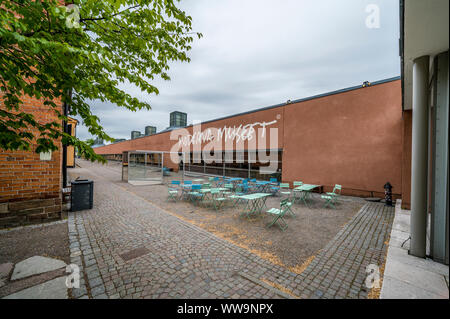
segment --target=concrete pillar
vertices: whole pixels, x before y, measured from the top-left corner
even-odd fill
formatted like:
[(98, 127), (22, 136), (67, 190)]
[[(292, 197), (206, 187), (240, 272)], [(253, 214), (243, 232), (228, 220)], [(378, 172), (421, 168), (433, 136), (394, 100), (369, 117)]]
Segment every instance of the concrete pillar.
[(426, 254), (427, 205), (428, 183), (427, 177), (428, 163), (428, 93), (429, 71), (429, 56), (424, 56), (414, 60), (413, 68), (412, 117), (412, 142), (411, 197), (411, 241), (410, 254), (415, 256), (424, 258)]

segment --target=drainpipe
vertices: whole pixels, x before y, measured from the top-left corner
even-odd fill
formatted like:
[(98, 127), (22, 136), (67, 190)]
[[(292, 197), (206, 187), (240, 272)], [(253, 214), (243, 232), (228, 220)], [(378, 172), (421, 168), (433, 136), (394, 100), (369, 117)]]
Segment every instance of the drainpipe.
[(410, 254), (422, 258), (426, 258), (426, 240), (427, 218), (427, 205), (428, 183), (427, 175), (428, 165), (428, 91), (429, 69), (429, 56), (423, 56), (414, 60), (413, 67), (412, 117), (412, 155), (411, 200), (411, 222), (410, 226), (411, 240)]
[[(62, 158), (63, 156), (62, 163), (62, 170), (63, 188), (67, 188), (67, 145), (63, 144), (62, 147)], [(67, 118), (69, 111), (69, 106), (67, 102), (63, 102), (63, 113)], [(67, 121), (63, 120), (63, 132), (68, 133), (68, 128)], [(70, 97), (72, 96), (72, 92), (71, 88), (68, 92), (68, 93)]]
[[(63, 183), (62, 181), (63, 188), (67, 187), (67, 147), (64, 143), (62, 146), (62, 175)], [(68, 105), (65, 101), (63, 104), (63, 113), (66, 117), (68, 114)], [(67, 121), (63, 120), (63, 132), (67, 133)]]

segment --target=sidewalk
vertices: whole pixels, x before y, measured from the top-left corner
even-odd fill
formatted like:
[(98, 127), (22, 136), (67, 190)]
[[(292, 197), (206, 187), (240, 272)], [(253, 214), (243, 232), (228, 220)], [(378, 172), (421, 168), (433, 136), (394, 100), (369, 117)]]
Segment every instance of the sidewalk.
[(396, 207), (395, 214), (388, 251), (387, 259), (380, 299), (449, 299), (449, 267), (443, 264), (437, 263), (430, 259), (424, 259), (411, 256), (408, 253), (410, 242), (409, 238), (410, 232), (410, 211), (401, 209), (401, 201), (398, 199)]

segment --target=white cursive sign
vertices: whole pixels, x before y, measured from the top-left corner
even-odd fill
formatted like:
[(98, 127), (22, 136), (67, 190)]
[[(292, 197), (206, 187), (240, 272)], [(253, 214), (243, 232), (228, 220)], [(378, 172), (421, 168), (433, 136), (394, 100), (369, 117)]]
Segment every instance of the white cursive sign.
[(178, 140), (178, 144), (184, 146), (195, 145), (200, 144), (206, 142), (210, 142), (214, 140), (221, 141), (224, 137), (225, 142), (230, 141), (236, 141), (236, 142), (248, 140), (252, 140), (256, 131), (254, 127), (258, 126), (262, 127), (262, 138), (265, 135), (266, 127), (277, 123), (277, 120), (274, 120), (270, 122), (257, 122), (251, 123), (244, 125), (235, 126), (231, 127), (225, 126), (219, 129), (211, 128), (206, 129), (203, 131), (194, 132), (192, 135), (185, 135), (179, 136)]

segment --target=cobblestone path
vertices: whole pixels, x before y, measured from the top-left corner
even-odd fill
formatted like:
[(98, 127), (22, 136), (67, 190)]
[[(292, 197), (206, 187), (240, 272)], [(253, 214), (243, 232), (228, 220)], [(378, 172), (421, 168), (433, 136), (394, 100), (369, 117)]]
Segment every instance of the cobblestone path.
[(371, 264), (381, 267), (385, 262), (387, 246), (394, 216), (394, 207), (387, 207), (379, 203), (368, 203), (348, 223), (325, 247), (299, 277), (302, 279), (295, 292), (302, 298), (367, 298), (368, 292), (365, 282), (367, 276), (366, 267)]
[(384, 243), (390, 231), (394, 212), (380, 204), (367, 204), (337, 235), (318, 255), (302, 274), (298, 275), (280, 266), (275, 265), (200, 228), (182, 220), (112, 182), (120, 179), (120, 175), (112, 177), (113, 171), (100, 165), (79, 161), (83, 167), (71, 170), (71, 175), (94, 179), (94, 209), (69, 214), (69, 231), (71, 262), (80, 266), (81, 286), (70, 290), (71, 296), (75, 298), (290, 298), (294, 297), (309, 298), (365, 298), (368, 294), (364, 290), (365, 268), (369, 263), (382, 264), (386, 247)]

